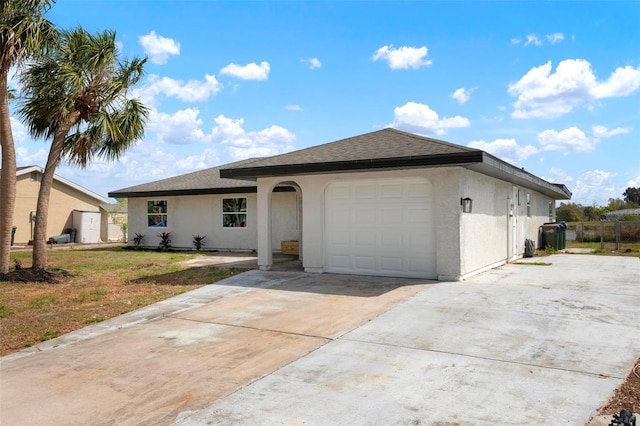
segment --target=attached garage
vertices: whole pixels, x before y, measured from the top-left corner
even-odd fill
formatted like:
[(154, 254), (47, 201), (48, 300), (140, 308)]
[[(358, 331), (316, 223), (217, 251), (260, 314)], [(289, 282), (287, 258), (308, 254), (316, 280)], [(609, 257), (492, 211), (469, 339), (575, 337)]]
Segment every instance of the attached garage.
[[(480, 150), (387, 128), (373, 132), (276, 156), (259, 159), (219, 170), (221, 178), (256, 180), (258, 188), (257, 201), (258, 264), (261, 269), (271, 269), (273, 242), (273, 193), (278, 184), (293, 184), (300, 190), (300, 257), (305, 271), (315, 273), (323, 272), (448, 280), (457, 280), (523, 256), (525, 239), (536, 240), (539, 226), (554, 219), (554, 201), (571, 198), (571, 192), (562, 184), (551, 183)], [(511, 226), (515, 218), (519, 219), (515, 228)]]
[(436, 278), (435, 235), (435, 227), (433, 201), (433, 188), (427, 180), (418, 178), (404, 178), (337, 182), (330, 184), (325, 191), (325, 272), (369, 275), (403, 277)]

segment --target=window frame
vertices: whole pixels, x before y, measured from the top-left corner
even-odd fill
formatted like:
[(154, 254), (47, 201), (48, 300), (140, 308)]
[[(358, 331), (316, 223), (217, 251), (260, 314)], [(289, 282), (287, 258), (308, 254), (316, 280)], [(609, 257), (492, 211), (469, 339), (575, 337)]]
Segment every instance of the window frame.
[(526, 203), (527, 217), (530, 218), (531, 216), (531, 193), (526, 193)]
[[(244, 196), (238, 196), (234, 197), (221, 197), (221, 225), (222, 229), (248, 229), (248, 197)], [(235, 205), (236, 209), (224, 211), (226, 210), (224, 209), (231, 205)], [(239, 202), (237, 201), (233, 203), (225, 203), (225, 200), (245, 200)], [(236, 220), (228, 221), (224, 220), (229, 217), (236, 217)], [(235, 224), (240, 224), (240, 226), (236, 226)]]
[[(168, 199), (147, 199), (146, 204), (147, 228), (168, 228)], [(150, 211), (151, 208), (154, 211)], [(157, 221), (159, 217), (160, 221)]]

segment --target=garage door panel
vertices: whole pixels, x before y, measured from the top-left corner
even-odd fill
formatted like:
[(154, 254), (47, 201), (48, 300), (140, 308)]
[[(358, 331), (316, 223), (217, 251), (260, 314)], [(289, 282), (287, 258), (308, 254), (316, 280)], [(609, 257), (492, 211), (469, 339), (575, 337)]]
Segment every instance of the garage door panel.
[(433, 216), (432, 184), (423, 179), (388, 179), (362, 182), (343, 182), (330, 185), (325, 193), (325, 270), (329, 272), (412, 277), (435, 278), (435, 222)]
[(380, 194), (382, 198), (398, 198), (402, 197), (403, 187), (401, 184), (380, 184)]

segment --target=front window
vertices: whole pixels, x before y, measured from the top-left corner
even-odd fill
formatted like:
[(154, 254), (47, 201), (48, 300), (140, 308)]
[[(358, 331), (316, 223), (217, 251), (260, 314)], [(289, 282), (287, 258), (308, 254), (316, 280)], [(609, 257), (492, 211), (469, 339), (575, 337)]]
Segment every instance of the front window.
[(149, 227), (167, 227), (168, 217), (167, 200), (153, 200), (147, 202), (147, 206), (148, 224)]
[(554, 204), (553, 202), (549, 202), (548, 205), (548, 214), (549, 222), (553, 222), (553, 210)]
[(526, 201), (527, 217), (531, 217), (531, 195), (532, 194), (528, 193), (526, 195)]
[(240, 197), (238, 198), (223, 198), (222, 203), (222, 208), (223, 228), (247, 228), (247, 197)]

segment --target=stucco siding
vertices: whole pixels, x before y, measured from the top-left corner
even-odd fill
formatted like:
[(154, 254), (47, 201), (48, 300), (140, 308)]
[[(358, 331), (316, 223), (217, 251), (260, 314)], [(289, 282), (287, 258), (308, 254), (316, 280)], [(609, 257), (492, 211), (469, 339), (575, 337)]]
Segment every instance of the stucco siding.
[(461, 264), (460, 275), (465, 275), (493, 264), (506, 261), (509, 255), (509, 242), (510, 224), (508, 212), (509, 197), (512, 192), (512, 184), (468, 170), (464, 170), (461, 186), (460, 198), (472, 198), (472, 213), (460, 213), (461, 243)]
[[(419, 169), (371, 172), (326, 174), (320, 175), (267, 177), (258, 179), (259, 193), (269, 193), (279, 182), (290, 181), (295, 182), (302, 190), (302, 236), (303, 267), (310, 272), (325, 272), (324, 246), (325, 200), (324, 192), (328, 185), (335, 182), (346, 182), (360, 180), (406, 178), (423, 178), (433, 185), (434, 196), (435, 236), (437, 270), (439, 274), (458, 276), (460, 260), (459, 255), (458, 213), (459, 197), (458, 180), (461, 168), (452, 167), (450, 168)], [(259, 247), (259, 265), (266, 266), (271, 263), (268, 247)], [(268, 241), (268, 230), (260, 228), (263, 241)]]
[[(171, 232), (171, 247), (179, 249), (193, 249), (193, 235), (206, 235), (203, 250), (257, 250), (257, 198), (255, 193), (245, 194), (238, 194), (180, 196), (158, 197), (132, 197), (128, 199), (128, 244), (132, 245), (136, 232), (145, 236), (142, 245), (146, 247), (157, 247), (161, 240), (159, 236), (162, 232)], [(278, 212), (277, 217), (281, 218), (273, 235), (274, 241), (279, 241), (287, 239), (297, 239), (297, 234), (288, 227), (291, 218), (295, 218), (295, 211), (290, 211), (296, 204), (296, 192), (275, 193), (274, 207)], [(223, 228), (222, 207), (222, 198), (247, 198), (247, 227)], [(167, 200), (167, 227), (148, 227), (147, 201)]]
[[(519, 186), (465, 169), (463, 175), (460, 198), (468, 197), (473, 200), (473, 211), (469, 213), (461, 213), (460, 219), (461, 237), (461, 264), (460, 275), (464, 276), (498, 264), (522, 257), (524, 253), (525, 239), (530, 239), (537, 243), (539, 226), (549, 221), (549, 203), (553, 203), (551, 198), (523, 186)], [(527, 207), (527, 198), (531, 206)]]
[[(100, 211), (100, 201), (74, 188), (54, 180), (50, 197), (47, 227), (47, 237), (61, 234), (65, 229), (73, 227), (72, 218), (72, 210)], [(37, 201), (42, 175), (38, 173), (38, 181), (32, 181), (29, 174), (17, 176), (16, 191), (16, 207), (14, 215), (14, 226), (17, 227), (14, 244), (25, 244), (32, 239), (32, 228), (33, 224), (30, 219), (30, 213), (36, 211)]]

